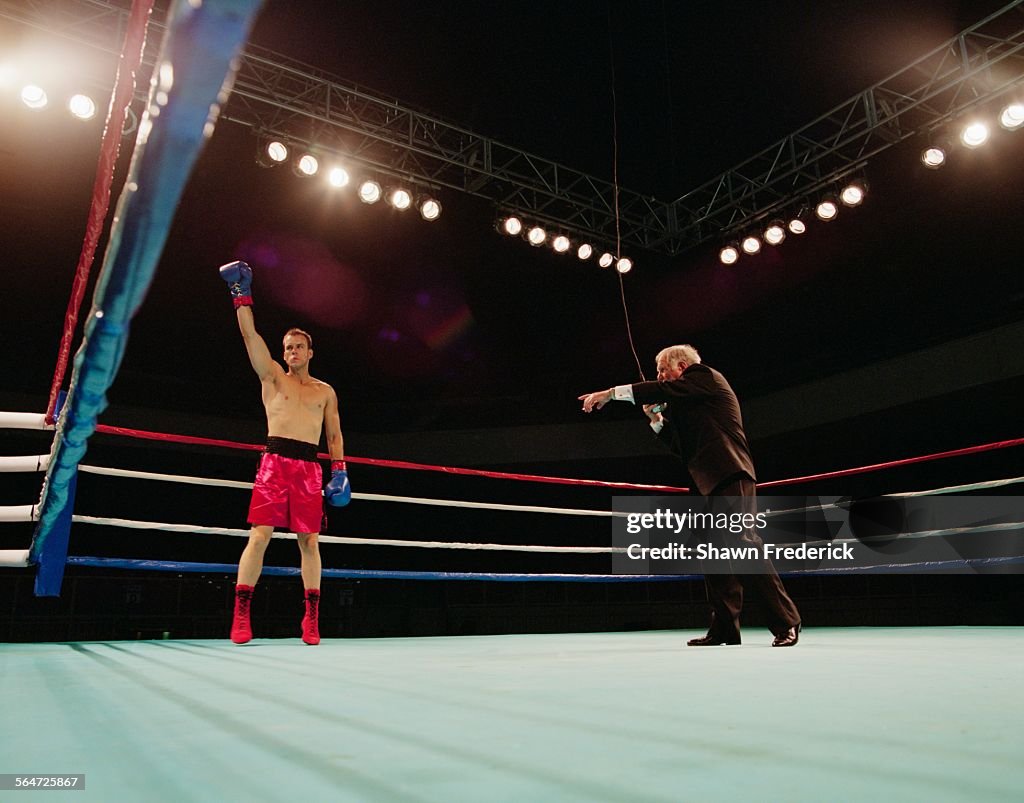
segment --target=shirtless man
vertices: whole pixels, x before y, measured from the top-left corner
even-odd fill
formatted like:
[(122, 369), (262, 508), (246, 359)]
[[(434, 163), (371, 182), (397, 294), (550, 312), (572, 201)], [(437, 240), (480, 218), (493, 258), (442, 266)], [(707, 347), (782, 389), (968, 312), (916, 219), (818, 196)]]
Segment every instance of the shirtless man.
[[(302, 621), (302, 639), (307, 644), (319, 644), (318, 614), (321, 574), (318, 536), (324, 516), (323, 497), (333, 506), (345, 506), (352, 497), (345, 463), (336, 392), (327, 384), (310, 376), (309, 363), (313, 355), (310, 335), (299, 329), (290, 329), (283, 338), (285, 370), (272, 358), (269, 349), (254, 327), (251, 292), (252, 270), (246, 263), (235, 261), (219, 268), (221, 277), (228, 284), (250, 363), (260, 379), (268, 427), (268, 442), (258, 470), (248, 515), (252, 529), (239, 563), (231, 641), (241, 644), (251, 640), (250, 610), (252, 595), (262, 570), (263, 558), (275, 527), (289, 527), (297, 536), (301, 559), (301, 574), (305, 589), (305, 614)], [(322, 427), (325, 431), (332, 464), (332, 478), (321, 494), (322, 472), (316, 456)]]

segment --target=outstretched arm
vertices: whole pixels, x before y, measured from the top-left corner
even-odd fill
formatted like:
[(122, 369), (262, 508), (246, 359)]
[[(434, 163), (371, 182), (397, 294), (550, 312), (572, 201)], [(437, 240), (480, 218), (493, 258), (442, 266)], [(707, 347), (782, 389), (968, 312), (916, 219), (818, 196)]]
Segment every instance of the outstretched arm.
[(583, 411), (588, 413), (595, 409), (599, 410), (614, 398), (614, 389), (607, 389), (609, 390), (597, 391), (588, 394), (580, 395), (577, 399), (583, 402)]

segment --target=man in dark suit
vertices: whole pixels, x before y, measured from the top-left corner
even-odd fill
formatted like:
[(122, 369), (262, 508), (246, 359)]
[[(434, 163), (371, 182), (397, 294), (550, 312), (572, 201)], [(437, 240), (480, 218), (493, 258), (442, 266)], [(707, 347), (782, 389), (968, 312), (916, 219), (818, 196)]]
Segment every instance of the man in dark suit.
[[(580, 396), (585, 413), (600, 408), (614, 399), (642, 405), (659, 440), (684, 461), (699, 492), (706, 497), (728, 497), (738, 499), (746, 511), (756, 511), (756, 476), (743, 426), (739, 403), (732, 388), (721, 373), (703, 364), (697, 351), (691, 345), (677, 345), (661, 350), (656, 359), (658, 380), (620, 386)], [(725, 572), (704, 575), (712, 615), (709, 630), (705, 636), (687, 641), (691, 647), (741, 643), (739, 617), (742, 609), (744, 585), (755, 585), (768, 607), (769, 626), (775, 636), (772, 646), (792, 646), (797, 643), (800, 630), (800, 615), (770, 561), (764, 560), (758, 573), (741, 576)], [(751, 531), (742, 536), (749, 543), (761, 544), (760, 538)]]

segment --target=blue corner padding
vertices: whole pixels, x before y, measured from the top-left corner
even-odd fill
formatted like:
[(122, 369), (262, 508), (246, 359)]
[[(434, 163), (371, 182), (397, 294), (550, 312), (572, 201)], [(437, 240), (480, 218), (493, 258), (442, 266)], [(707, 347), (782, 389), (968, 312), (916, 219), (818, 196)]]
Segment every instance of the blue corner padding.
[(208, 0), (195, 6), (180, 0), (173, 7), (155, 73), (160, 78), (151, 91), (147, 113), (143, 118), (129, 173), (117, 206), (115, 219), (80, 349), (76, 355), (67, 404), (58, 425), (40, 506), (40, 515), (30, 550), (30, 562), (49, 566), (44, 576), (37, 577), (36, 595), (59, 596), (70, 526), (74, 484), (78, 468), (100, 415), (107, 406), (106, 394), (114, 380), (127, 345), (130, 321), (144, 300), (157, 266), (178, 204), (192, 168), (213, 128), (223, 88), (226, 97), (236, 66), (233, 60), (243, 45), (262, 0)]

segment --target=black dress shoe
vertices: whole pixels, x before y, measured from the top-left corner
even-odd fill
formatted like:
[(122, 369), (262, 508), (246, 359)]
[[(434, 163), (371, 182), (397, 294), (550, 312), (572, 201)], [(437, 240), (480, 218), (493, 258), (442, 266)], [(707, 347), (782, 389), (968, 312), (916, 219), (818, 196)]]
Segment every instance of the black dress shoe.
[(771, 646), (776, 647), (788, 647), (795, 646), (798, 642), (800, 629), (802, 624), (798, 623), (782, 634), (776, 636)]
[(709, 633), (702, 637), (691, 639), (687, 641), (687, 646), (708, 646), (731, 645), (738, 645), (742, 643), (739, 635), (731, 637), (722, 637)]

